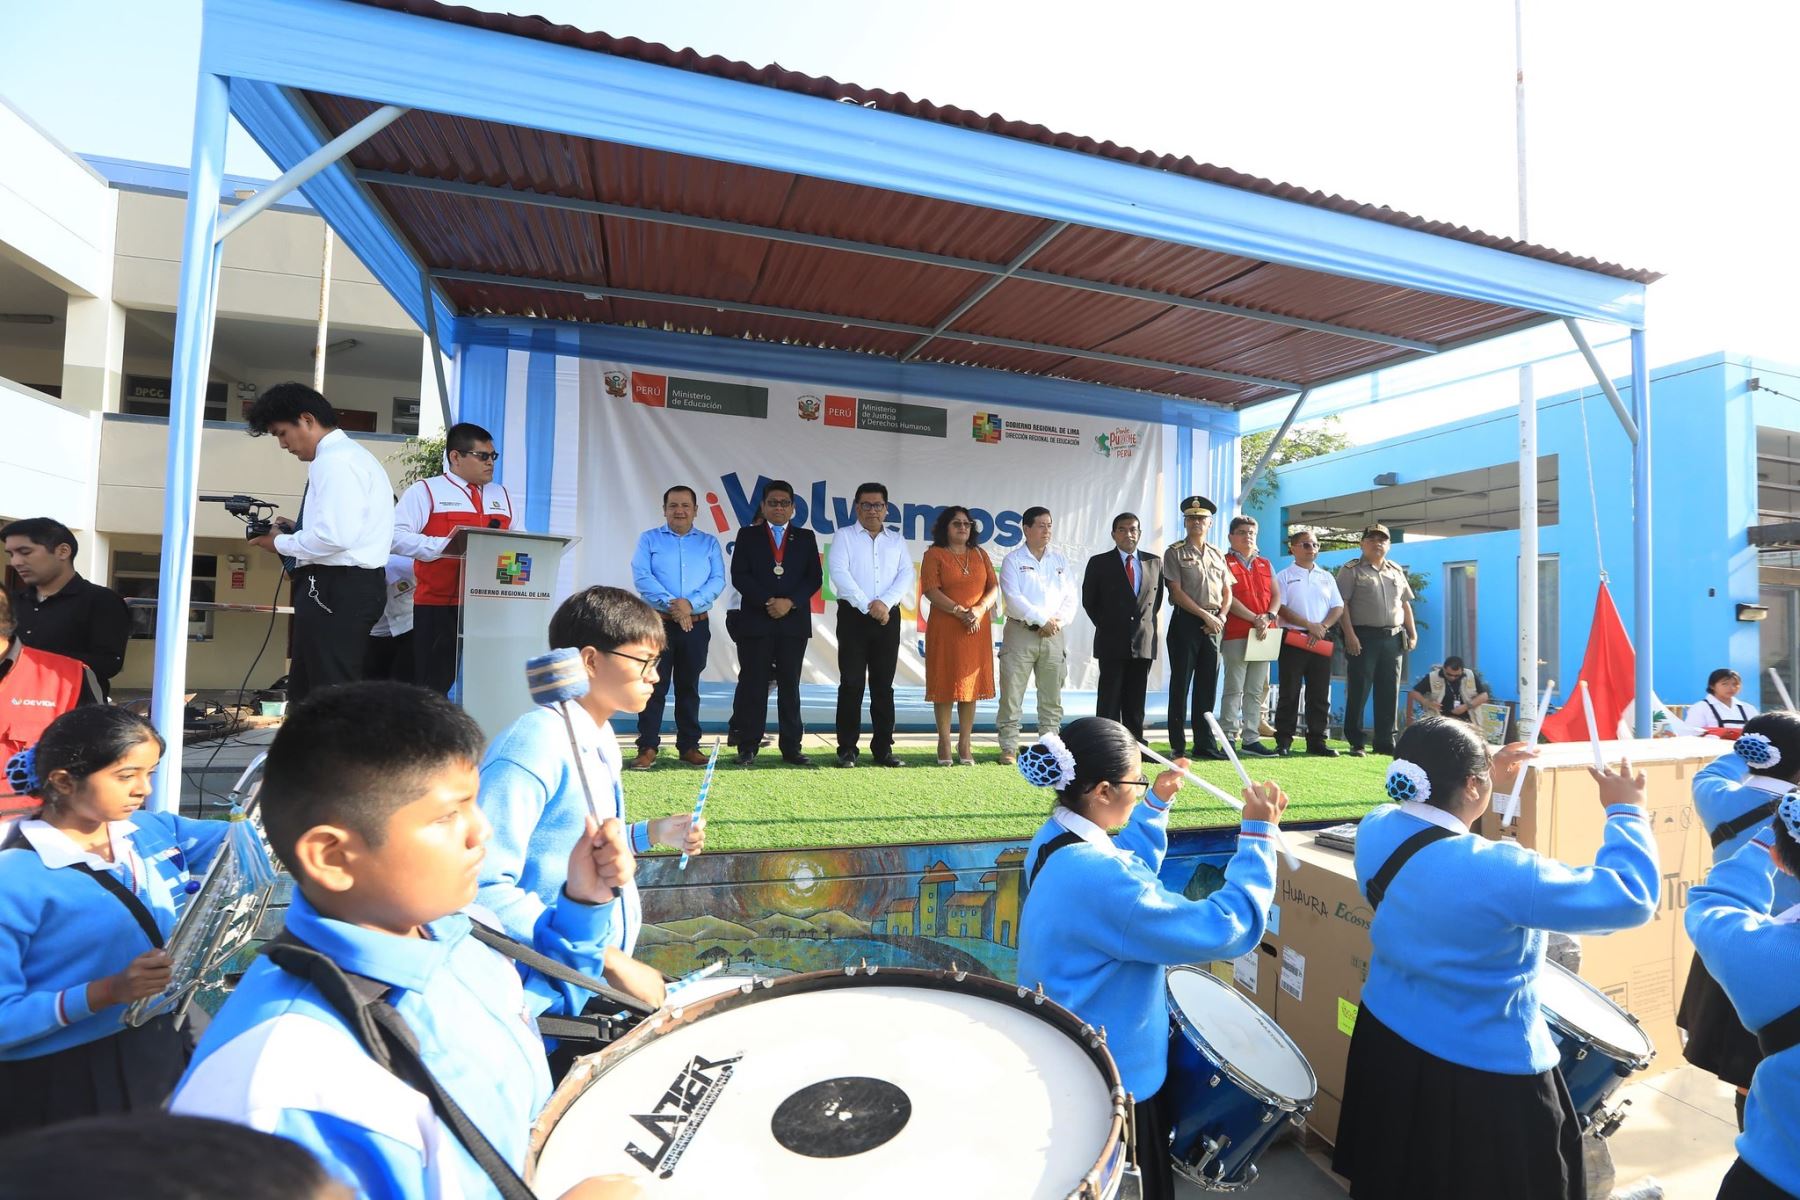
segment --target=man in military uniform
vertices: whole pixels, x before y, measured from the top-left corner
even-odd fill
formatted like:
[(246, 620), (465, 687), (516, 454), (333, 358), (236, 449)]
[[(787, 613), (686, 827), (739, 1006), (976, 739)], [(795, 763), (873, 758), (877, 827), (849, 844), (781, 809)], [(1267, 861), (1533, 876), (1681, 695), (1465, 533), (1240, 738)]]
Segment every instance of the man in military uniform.
[(1190, 716), (1199, 758), (1223, 759), (1228, 756), (1216, 742), (1204, 717), (1215, 705), (1220, 664), (1220, 639), (1231, 598), (1231, 576), (1223, 553), (1206, 541), (1217, 505), (1198, 495), (1185, 498), (1181, 505), (1186, 537), (1164, 551), (1163, 576), (1173, 608), (1168, 630), (1169, 674), (1168, 731), (1174, 756), (1182, 756), (1188, 751), (1184, 720)]
[(1347, 668), (1344, 732), (1351, 757), (1365, 755), (1362, 719), (1365, 702), (1373, 690), (1373, 748), (1378, 754), (1393, 755), (1403, 655), (1413, 649), (1417, 641), (1412, 605), (1413, 594), (1403, 568), (1387, 559), (1391, 533), (1385, 525), (1375, 523), (1364, 530), (1361, 540), (1362, 556), (1341, 567), (1336, 579), (1347, 610), (1342, 625)]

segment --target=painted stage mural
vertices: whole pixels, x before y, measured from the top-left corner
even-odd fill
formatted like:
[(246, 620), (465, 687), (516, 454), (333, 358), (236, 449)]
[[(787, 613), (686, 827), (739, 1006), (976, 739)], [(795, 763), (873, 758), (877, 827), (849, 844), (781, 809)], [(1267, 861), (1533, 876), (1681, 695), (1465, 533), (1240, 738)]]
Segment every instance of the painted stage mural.
[[(725, 973), (770, 977), (867, 963), (878, 966), (940, 968), (955, 966), (1008, 980), (1015, 979), (1026, 844), (1017, 841), (972, 842), (707, 854), (692, 859), (684, 872), (669, 855), (640, 857), (638, 878), (645, 912), (637, 957), (677, 978), (717, 962)], [(1192, 898), (1216, 891), (1235, 843), (1236, 830), (1175, 831), (1161, 873), (1165, 886)]]

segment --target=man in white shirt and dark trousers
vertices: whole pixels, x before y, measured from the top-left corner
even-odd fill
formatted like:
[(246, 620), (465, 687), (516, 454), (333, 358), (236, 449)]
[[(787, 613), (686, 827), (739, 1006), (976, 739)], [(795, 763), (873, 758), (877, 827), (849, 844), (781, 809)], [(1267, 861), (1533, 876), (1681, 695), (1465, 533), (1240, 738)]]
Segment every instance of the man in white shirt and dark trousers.
[(1015, 763), (1020, 731), (1024, 689), (1036, 678), (1038, 735), (1059, 732), (1062, 715), (1061, 689), (1068, 673), (1064, 629), (1074, 616), (1081, 596), (1077, 580), (1064, 555), (1050, 548), (1053, 524), (1049, 509), (1035, 505), (1022, 514), (1025, 544), (1011, 551), (1002, 562), (999, 579), (1007, 611), (999, 660), (998, 738), (1003, 765)]
[[(1289, 534), (1289, 549), (1295, 560), (1275, 577), (1281, 602), (1278, 614), (1284, 640), (1278, 659), (1279, 695), (1275, 722), (1277, 754), (1288, 755), (1296, 732), (1302, 686), (1306, 705), (1306, 750), (1313, 756), (1338, 757), (1327, 743), (1332, 654), (1316, 652), (1330, 646), (1332, 632), (1343, 615), (1345, 607), (1334, 574), (1315, 565), (1320, 546), (1314, 531), (1301, 529)], [(1292, 630), (1304, 635), (1305, 645), (1289, 644), (1285, 639)]]
[(288, 382), (269, 388), (251, 406), (246, 420), (252, 436), (273, 435), (282, 448), (308, 465), (308, 480), (296, 521), (277, 518), (277, 531), (251, 542), (282, 557), (288, 570), (293, 608), (293, 652), (288, 691), (290, 701), (302, 700), (312, 689), (362, 679), (369, 632), (383, 613), (387, 597), (386, 571), (394, 525), (393, 485), (377, 460), (338, 428), (335, 410), (323, 396), (303, 384)]
[(872, 732), (872, 760), (878, 766), (899, 768), (906, 765), (892, 753), (895, 718), (894, 682), (902, 624), (902, 603), (914, 592), (915, 572), (904, 538), (883, 526), (889, 509), (886, 486), (872, 482), (859, 485), (856, 494), (858, 525), (835, 534), (828, 556), (830, 581), (837, 600), (837, 651), (840, 680), (836, 704), (837, 766), (856, 767), (866, 677)]

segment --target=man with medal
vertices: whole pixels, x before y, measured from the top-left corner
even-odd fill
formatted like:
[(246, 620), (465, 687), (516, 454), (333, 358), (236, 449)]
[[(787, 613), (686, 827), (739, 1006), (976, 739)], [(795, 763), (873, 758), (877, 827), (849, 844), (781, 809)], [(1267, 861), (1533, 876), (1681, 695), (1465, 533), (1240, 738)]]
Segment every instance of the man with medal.
[(751, 767), (766, 726), (769, 673), (773, 662), (778, 693), (778, 745), (784, 762), (799, 766), (811, 765), (801, 748), (804, 734), (799, 689), (802, 664), (811, 633), (811, 605), (823, 582), (817, 540), (812, 532), (794, 523), (794, 490), (785, 480), (766, 482), (761, 495), (762, 525), (741, 529), (732, 554), (731, 582), (741, 596), (738, 681), (735, 711), (740, 712), (745, 726), (739, 730), (737, 765)]

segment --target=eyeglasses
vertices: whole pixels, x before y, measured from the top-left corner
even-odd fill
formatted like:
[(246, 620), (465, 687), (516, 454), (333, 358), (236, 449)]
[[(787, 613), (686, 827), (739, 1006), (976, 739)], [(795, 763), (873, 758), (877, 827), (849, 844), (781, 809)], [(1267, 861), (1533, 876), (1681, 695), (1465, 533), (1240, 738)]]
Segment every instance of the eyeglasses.
[(470, 451), (462, 453), (467, 457), (473, 458), (482, 463), (497, 463), (500, 458), (500, 453), (496, 451)]
[(965, 520), (953, 520), (948, 524), (952, 528), (973, 528), (972, 522)]
[(1136, 786), (1147, 787), (1151, 786), (1151, 781), (1146, 778), (1141, 778), (1136, 780), (1112, 781), (1115, 786)]
[(764, 500), (764, 506), (774, 508), (793, 508), (794, 502), (791, 498), (783, 500), (770, 497)]
[(868, 511), (872, 512), (877, 511), (885, 512), (887, 505), (886, 501), (878, 502), (858, 502), (858, 508), (862, 511)]
[(608, 650), (603, 653), (638, 664), (640, 668), (640, 679), (647, 681), (654, 672), (659, 660), (658, 656), (642, 658), (614, 650)]

